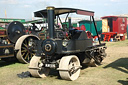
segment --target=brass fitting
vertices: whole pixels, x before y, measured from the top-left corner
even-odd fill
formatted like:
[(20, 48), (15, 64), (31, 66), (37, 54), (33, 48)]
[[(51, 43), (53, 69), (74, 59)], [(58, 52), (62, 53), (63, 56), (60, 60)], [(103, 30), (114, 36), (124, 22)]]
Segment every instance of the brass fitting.
[(51, 6), (49, 6), (48, 8), (47, 6), (47, 10), (54, 10), (55, 7)]
[(68, 17), (68, 19), (71, 19), (71, 17)]

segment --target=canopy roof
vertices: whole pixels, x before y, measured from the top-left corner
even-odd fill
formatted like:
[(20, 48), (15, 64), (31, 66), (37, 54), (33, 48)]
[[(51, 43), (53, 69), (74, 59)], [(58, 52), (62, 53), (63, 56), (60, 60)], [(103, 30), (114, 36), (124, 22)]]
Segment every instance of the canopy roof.
[(47, 20), (45, 19), (38, 19), (36, 20), (26, 21), (25, 24), (32, 23), (40, 24), (45, 22)]
[(124, 18), (128, 18), (125, 16), (103, 16), (105, 17), (101, 17), (101, 19), (108, 18), (120, 18), (118, 17)]
[[(63, 14), (70, 13), (74, 13), (83, 15), (94, 16), (94, 12), (92, 11), (83, 10), (79, 9), (69, 8), (55, 8), (54, 11), (55, 12), (55, 16), (57, 16)], [(47, 9), (43, 9), (45, 10), (39, 10), (41, 11), (34, 12), (35, 17), (44, 17), (46, 18), (47, 16)], [(44, 16), (42, 16), (42, 15), (43, 15)]]

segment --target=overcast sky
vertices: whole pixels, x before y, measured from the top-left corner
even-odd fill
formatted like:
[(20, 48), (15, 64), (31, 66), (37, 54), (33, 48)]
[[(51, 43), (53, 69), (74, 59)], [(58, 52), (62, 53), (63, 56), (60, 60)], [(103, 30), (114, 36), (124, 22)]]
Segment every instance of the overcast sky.
[(5, 18), (5, 8), (6, 10), (7, 18), (13, 18), (28, 19), (32, 19), (32, 16), (33, 12), (43, 9), (44, 9), (48, 6), (61, 7), (65, 7), (76, 8), (88, 10), (93, 11), (95, 12), (95, 16), (98, 17), (100, 17), (108, 15), (113, 15), (128, 14), (128, 0), (0, 0), (0, 18)]

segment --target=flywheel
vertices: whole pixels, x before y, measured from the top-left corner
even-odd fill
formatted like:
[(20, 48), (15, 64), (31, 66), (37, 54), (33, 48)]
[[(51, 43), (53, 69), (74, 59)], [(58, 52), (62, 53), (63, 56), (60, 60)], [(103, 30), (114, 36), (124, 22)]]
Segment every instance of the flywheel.
[(17, 21), (14, 21), (10, 23), (7, 28), (7, 32), (6, 32), (9, 40), (13, 43), (15, 43), (18, 39), (19, 38), (23, 35), (25, 34), (25, 28), (22, 23)]

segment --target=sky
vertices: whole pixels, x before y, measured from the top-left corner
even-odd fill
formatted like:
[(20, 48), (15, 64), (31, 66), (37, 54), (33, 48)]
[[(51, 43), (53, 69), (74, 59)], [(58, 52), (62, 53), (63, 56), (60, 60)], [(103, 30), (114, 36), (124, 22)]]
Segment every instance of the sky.
[(5, 18), (5, 10), (6, 12), (7, 18), (12, 18), (25, 19), (29, 20), (27, 19), (32, 19), (33, 13), (33, 12), (38, 11), (44, 9), (48, 6), (61, 7), (71, 8), (75, 8), (87, 10), (94, 11), (95, 13), (95, 17), (99, 18), (104, 16), (115, 15), (128, 14), (128, 0), (0, 0), (0, 18)]

